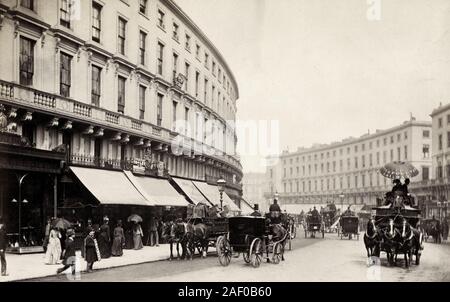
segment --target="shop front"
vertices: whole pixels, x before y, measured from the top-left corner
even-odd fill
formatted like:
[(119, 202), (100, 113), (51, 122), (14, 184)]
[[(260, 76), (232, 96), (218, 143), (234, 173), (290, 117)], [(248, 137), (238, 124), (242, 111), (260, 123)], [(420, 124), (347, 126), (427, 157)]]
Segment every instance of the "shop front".
[(0, 215), (5, 223), (8, 239), (8, 252), (21, 254), (43, 252), (42, 244), (45, 234), (45, 226), (48, 218), (56, 216), (58, 187), (58, 179), (64, 164), (65, 152), (39, 150), (27, 145), (19, 135), (6, 132), (0, 132)]

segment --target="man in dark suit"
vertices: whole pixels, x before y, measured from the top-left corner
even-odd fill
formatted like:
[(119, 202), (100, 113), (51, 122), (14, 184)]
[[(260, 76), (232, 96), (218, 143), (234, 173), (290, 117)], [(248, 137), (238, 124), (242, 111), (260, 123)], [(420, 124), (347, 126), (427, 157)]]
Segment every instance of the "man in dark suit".
[(258, 204), (255, 204), (254, 207), (254, 211), (255, 212), (251, 213), (251, 216), (257, 217), (261, 217), (263, 215), (259, 212), (259, 208)]
[(1, 270), (1, 276), (7, 276), (6, 270), (7, 268), (6, 258), (5, 256), (7, 244), (7, 238), (5, 229), (4, 224), (2, 218), (0, 218), (0, 250)]
[(70, 267), (72, 268), (72, 275), (75, 275), (75, 269), (76, 251), (74, 241), (75, 234), (74, 230), (70, 229), (67, 232), (67, 238), (65, 242), (65, 249), (63, 253), (63, 267), (58, 269), (57, 272), (58, 274), (63, 272)]

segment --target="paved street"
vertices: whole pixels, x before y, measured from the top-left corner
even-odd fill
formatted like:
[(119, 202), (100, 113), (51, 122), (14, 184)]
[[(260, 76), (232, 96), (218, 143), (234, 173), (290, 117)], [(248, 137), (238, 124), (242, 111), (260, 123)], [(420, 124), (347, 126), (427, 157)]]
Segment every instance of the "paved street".
[[(183, 282), (199, 282), (216, 281), (231, 282), (238, 281), (242, 282), (291, 281), (334, 281), (338, 282), (345, 281), (359, 282), (366, 281), (450, 281), (450, 244), (437, 245), (430, 243), (425, 243), (425, 248), (420, 266), (413, 265), (410, 269), (403, 268), (400, 259), (398, 267), (388, 267), (383, 253), (381, 266), (367, 267), (363, 240), (339, 240), (336, 234), (326, 234), (325, 239), (306, 239), (301, 237), (294, 240), (293, 251), (286, 251), (286, 261), (277, 265), (273, 264), (263, 263), (256, 269), (245, 264), (242, 258), (232, 258), (231, 263), (228, 267), (221, 267), (216, 256), (212, 255), (205, 259), (195, 259), (191, 261), (164, 261), (103, 270), (81, 276), (81, 281), (135, 281), (168, 282), (174, 281)], [(41, 281), (68, 281), (65, 276), (55, 276), (36, 280)]]

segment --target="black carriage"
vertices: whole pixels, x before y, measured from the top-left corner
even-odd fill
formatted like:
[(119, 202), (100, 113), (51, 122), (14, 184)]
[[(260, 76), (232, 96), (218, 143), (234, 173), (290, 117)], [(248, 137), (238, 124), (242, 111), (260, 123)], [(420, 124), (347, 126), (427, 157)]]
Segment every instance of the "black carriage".
[[(207, 243), (205, 253), (209, 247), (216, 247), (216, 244), (219, 237), (228, 233), (228, 217), (219, 217), (217, 213), (213, 208), (210, 208), (206, 205), (200, 203), (196, 205), (189, 205), (187, 212), (187, 221), (194, 225), (202, 223), (206, 226), (205, 234)], [(193, 250), (197, 249), (201, 253), (202, 249), (203, 240), (195, 240), (188, 243), (194, 245)]]
[(325, 230), (324, 226), (323, 221), (320, 215), (313, 215), (309, 214), (306, 216), (305, 223), (305, 238), (314, 238), (316, 237), (316, 233), (320, 233), (322, 234), (322, 238), (324, 238)]
[[(278, 240), (274, 241), (271, 234), (270, 234), (266, 218), (262, 217), (242, 216), (237, 217), (232, 217), (228, 219), (228, 223), (229, 231), (227, 235), (219, 236), (216, 247), (220, 264), (225, 267), (230, 264), (233, 253), (243, 254), (244, 261), (251, 264), (254, 267), (259, 267), (263, 259), (271, 260), (271, 262), (277, 264), (283, 259), (284, 249), (283, 242), (285, 241), (287, 234)], [(265, 252), (268, 257), (265, 257)]]
[(340, 217), (339, 226), (339, 233), (340, 239), (347, 238), (351, 241), (353, 235), (354, 236), (359, 240), (359, 220), (358, 216), (354, 215), (344, 216), (344, 215)]

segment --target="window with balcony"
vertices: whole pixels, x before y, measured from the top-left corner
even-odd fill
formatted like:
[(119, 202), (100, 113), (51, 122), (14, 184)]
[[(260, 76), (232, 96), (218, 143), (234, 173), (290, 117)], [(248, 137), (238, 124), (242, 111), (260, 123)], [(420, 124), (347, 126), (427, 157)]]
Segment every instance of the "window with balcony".
[(64, 97), (69, 97), (70, 95), (71, 81), (71, 65), (72, 57), (66, 54), (61, 52), (60, 57), (60, 95)]
[(443, 148), (443, 138), (442, 134), (439, 134), (438, 139), (438, 150), (442, 150)]
[(146, 15), (147, 13), (147, 5), (148, 0), (140, 0), (139, 3), (139, 12), (142, 14)]
[(142, 121), (145, 117), (145, 109), (146, 91), (146, 87), (141, 85), (139, 87), (139, 117)]
[(22, 85), (33, 86), (34, 66), (34, 51), (35, 41), (22, 37), (20, 39), (20, 67), (19, 65), (20, 73), (20, 84)]
[(199, 92), (199, 84), (200, 74), (197, 70), (196, 72), (195, 79), (195, 97), (198, 98)]
[(206, 78), (204, 81), (204, 103), (207, 104), (207, 95), (208, 85), (208, 81)]
[(174, 83), (177, 77), (178, 63), (178, 54), (174, 53), (173, 54), (173, 72), (172, 72), (173, 74), (172, 79)]
[(163, 29), (165, 28), (165, 24), (164, 21), (165, 15), (163, 11), (159, 10), (158, 11), (158, 26)]
[(441, 128), (442, 128), (442, 118), (439, 118), (438, 121), (438, 127)]
[(430, 154), (430, 146), (428, 144), (424, 144), (422, 149), (423, 157), (425, 158), (429, 158)]
[(157, 96), (157, 126), (161, 126), (162, 124), (162, 113), (163, 97), (164, 97), (163, 95), (158, 93)]
[(118, 51), (121, 55), (125, 55), (126, 47), (126, 27), (127, 21), (122, 18), (119, 17), (118, 22)]
[(184, 133), (187, 137), (188, 133), (189, 117), (189, 108), (187, 107), (185, 107), (185, 113), (184, 117), (185, 123), (185, 128), (184, 126), (185, 130)]
[(124, 114), (125, 104), (125, 100), (126, 90), (125, 92), (126, 84), (126, 78), (119, 76), (118, 79), (118, 112)]
[(34, 0), (21, 0), (20, 3), (21, 6), (28, 9), (33, 10), (34, 10)]
[(189, 77), (190, 71), (190, 64), (186, 62), (185, 63), (185, 74), (184, 72), (185, 80), (184, 78), (185, 84), (184, 82), (185, 91), (188, 91), (189, 86), (189, 82), (190, 76)]
[(158, 74), (162, 76), (163, 74), (163, 65), (164, 49), (164, 45), (162, 43), (158, 42), (158, 51), (157, 68)]
[(60, 25), (65, 26), (63, 27), (70, 28), (71, 26), (71, 1), (69, 0), (60, 0)]
[(172, 104), (172, 129), (174, 132), (176, 128), (177, 114), (177, 107), (178, 103), (175, 101), (173, 101)]
[(200, 49), (201, 51), (200, 45), (196, 44), (196, 58), (199, 59), (200, 59)]
[(139, 58), (141, 66), (146, 64), (146, 41), (147, 35), (145, 32), (141, 31), (140, 30), (139, 41)]
[(100, 43), (101, 35), (101, 14), (102, 6), (95, 2), (93, 2), (92, 7), (92, 40), (97, 42)]
[(98, 67), (94, 65), (92, 65), (91, 86), (92, 86), (91, 91), (91, 101), (92, 105), (99, 107), (100, 106), (101, 86), (101, 68)]

